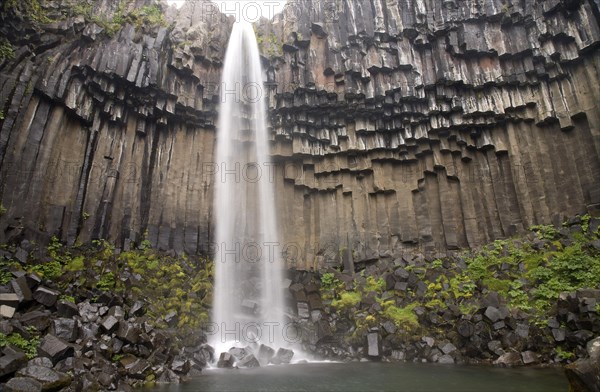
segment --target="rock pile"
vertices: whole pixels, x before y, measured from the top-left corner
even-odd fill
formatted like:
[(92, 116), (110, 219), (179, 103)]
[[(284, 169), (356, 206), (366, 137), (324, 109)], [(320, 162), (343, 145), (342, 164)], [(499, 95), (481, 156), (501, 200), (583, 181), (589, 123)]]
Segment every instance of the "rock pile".
[(214, 357), (213, 349), (202, 343), (202, 336), (186, 347), (174, 329), (156, 328), (156, 319), (145, 314), (146, 307), (143, 301), (132, 302), (129, 298), (110, 293), (102, 293), (95, 298), (75, 303), (61, 298), (61, 292), (43, 285), (41, 279), (35, 274), (16, 272), (10, 283), (0, 287), (0, 332), (3, 346), (0, 358), (0, 380), (7, 382), (1, 387), (7, 391), (26, 391), (30, 392), (62, 389), (66, 391), (130, 390), (134, 387), (156, 383), (177, 383), (191, 375), (198, 374)]

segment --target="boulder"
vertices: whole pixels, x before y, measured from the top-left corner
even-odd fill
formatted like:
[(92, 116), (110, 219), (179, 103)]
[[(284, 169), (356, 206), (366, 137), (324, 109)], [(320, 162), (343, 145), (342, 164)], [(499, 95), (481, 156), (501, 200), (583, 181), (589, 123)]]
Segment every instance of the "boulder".
[(501, 355), (498, 359), (493, 362), (494, 364), (495, 365), (508, 367), (512, 367), (521, 365), (522, 363), (521, 355), (517, 352), (512, 351)]
[(443, 354), (445, 355), (440, 356), (437, 362), (441, 364), (454, 364), (454, 362), (455, 362), (453, 357), (447, 354)]
[(14, 373), (21, 368), (27, 364), (27, 358), (25, 354), (21, 352), (14, 352), (0, 357), (0, 378)]
[(380, 355), (379, 340), (379, 333), (377, 332), (369, 332), (367, 335), (367, 355), (370, 357), (379, 357)]
[(71, 318), (78, 314), (79, 314), (79, 310), (76, 304), (73, 303), (65, 300), (61, 300), (57, 302), (56, 306), (57, 310), (57, 314), (62, 317), (69, 318)]
[(237, 365), (240, 367), (245, 367), (249, 368), (256, 367), (260, 367), (260, 363), (256, 357), (252, 353), (248, 353), (247, 355), (237, 361)]
[(14, 292), (17, 295), (19, 302), (24, 302), (31, 301), (33, 297), (25, 276), (21, 276), (16, 278), (11, 281), (11, 285)]
[(35, 327), (39, 331), (45, 331), (50, 325), (50, 316), (51, 316), (50, 312), (46, 310), (42, 311), (35, 310), (27, 313), (21, 316), (20, 321), (24, 326), (29, 327)]
[(8, 392), (42, 392), (42, 383), (32, 378), (26, 377), (14, 377), (8, 381), (5, 385), (4, 390)]
[(502, 312), (497, 308), (493, 306), (488, 306), (485, 311), (484, 315), (493, 323), (495, 323), (500, 320), (504, 318), (504, 316)]
[(257, 357), (259, 361), (262, 365), (264, 365), (268, 364), (271, 359), (275, 354), (275, 350), (267, 345), (261, 344), (258, 350)]
[(283, 348), (279, 348), (277, 352), (273, 358), (271, 359), (271, 363), (276, 364), (289, 364), (294, 356), (294, 352), (291, 350)]
[(232, 368), (234, 363), (235, 359), (230, 353), (224, 352), (222, 354), (221, 352), (219, 359), (217, 363), (217, 367), (220, 368)]
[(60, 318), (52, 321), (53, 332), (56, 337), (63, 339), (68, 342), (73, 342), (77, 339), (78, 335), (78, 328), (77, 321), (73, 319)]
[(11, 306), (5, 305), (0, 305), (0, 317), (6, 318), (9, 319), (13, 318), (14, 315), (16, 311), (16, 308)]
[(42, 386), (42, 391), (48, 391), (59, 390), (71, 384), (71, 378), (68, 374), (61, 373), (49, 368), (42, 366), (30, 365), (18, 371), (17, 375), (21, 377), (28, 377), (37, 380)]
[(182, 356), (175, 356), (172, 361), (170, 368), (175, 372), (181, 374), (186, 374), (190, 371), (191, 367), (191, 362), (186, 358)]
[(102, 321), (100, 325), (104, 331), (108, 332), (112, 332), (116, 329), (119, 324), (119, 320), (118, 318), (114, 316), (109, 314), (109, 315), (105, 317)]
[(36, 289), (33, 295), (33, 297), (38, 303), (42, 304), (47, 307), (51, 307), (55, 305), (57, 301), (60, 294), (60, 292), (41, 286)]
[(49, 358), (55, 364), (61, 360), (68, 357), (73, 356), (74, 351), (73, 347), (69, 345), (63, 340), (55, 336), (49, 334), (44, 337), (41, 343), (39, 349), (40, 354)]
[(524, 364), (527, 365), (531, 364), (535, 364), (539, 362), (539, 355), (536, 353), (532, 351), (528, 350), (521, 353), (521, 356)]
[(0, 293), (0, 305), (3, 305), (15, 308), (18, 307), (19, 303), (20, 303), (18, 295), (14, 293)]
[(586, 350), (589, 357), (584, 359), (580, 359), (573, 363), (569, 364), (565, 367), (565, 373), (569, 382), (571, 392), (600, 392), (600, 336), (587, 343)]

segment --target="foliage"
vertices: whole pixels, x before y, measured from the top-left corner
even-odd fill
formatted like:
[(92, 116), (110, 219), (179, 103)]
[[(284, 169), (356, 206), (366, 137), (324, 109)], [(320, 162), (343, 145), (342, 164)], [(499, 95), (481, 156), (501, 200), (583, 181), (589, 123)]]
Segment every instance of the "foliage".
[(536, 233), (540, 239), (547, 240), (553, 240), (557, 238), (558, 238), (559, 232), (557, 228), (556, 228), (552, 225), (535, 225), (530, 227), (530, 230)]
[(366, 281), (364, 289), (365, 292), (370, 292), (374, 291), (378, 293), (382, 293), (384, 291), (385, 287), (385, 280), (382, 278), (376, 279), (371, 276), (366, 277)]
[(104, 274), (100, 277), (100, 278), (96, 285), (97, 288), (103, 291), (110, 291), (114, 289), (116, 284), (115, 277), (113, 273), (112, 272), (108, 272)]
[[(4, 205), (0, 203), (0, 217), (4, 215), (7, 211), (7, 209), (3, 206)], [(0, 113), (3, 115), (3, 112)], [(0, 118), (0, 119), (4, 119), (2, 118), (4, 117)]]
[(339, 285), (340, 281), (337, 279), (333, 273), (325, 273), (321, 275), (321, 287), (326, 290), (330, 290)]
[(53, 21), (48, 17), (47, 13), (42, 6), (40, 0), (6, 0), (2, 11), (7, 12), (11, 11), (34, 22), (39, 23), (49, 23)]
[(37, 349), (39, 345), (40, 341), (40, 337), (35, 335), (28, 340), (27, 340), (17, 333), (13, 333), (7, 336), (3, 333), (0, 333), (0, 347), (4, 347), (8, 345), (14, 346), (24, 351), (28, 359), (31, 359), (37, 357)]
[(555, 349), (556, 355), (562, 360), (571, 360), (575, 358), (576, 356), (573, 352), (567, 351), (562, 348), (563, 347), (557, 346)]
[(52, 280), (57, 278), (62, 275), (62, 265), (58, 262), (54, 260), (44, 262), (35, 265), (30, 268), (30, 272), (34, 272), (38, 274), (47, 279)]
[(166, 27), (167, 23), (163, 12), (161, 8), (158, 4), (146, 5), (139, 9), (135, 9), (131, 12), (127, 12), (128, 0), (121, 0), (118, 5), (112, 16), (97, 12), (94, 8), (94, 2), (88, 0), (76, 2), (73, 8), (74, 14), (83, 16), (89, 21), (93, 22), (104, 29), (104, 32), (110, 37), (115, 36), (125, 24), (130, 23), (138, 29), (146, 27), (155, 27), (159, 26)]
[(334, 299), (332, 302), (332, 306), (338, 310), (338, 311), (342, 312), (357, 306), (360, 302), (362, 297), (360, 293), (353, 291), (348, 291), (346, 292), (342, 292), (339, 299)]
[[(4, 59), (13, 59), (15, 56), (14, 49), (11, 43), (7, 40), (2, 37), (0, 37), (0, 61)], [(3, 119), (3, 115), (2, 117), (1, 119)]]
[(5, 285), (9, 283), (13, 278), (11, 271), (20, 269), (20, 265), (15, 261), (11, 260), (6, 260), (0, 257), (0, 285)]
[(396, 306), (392, 304), (387, 304), (384, 308), (382, 315), (387, 319), (391, 321), (398, 327), (402, 327), (406, 329), (412, 329), (416, 328), (419, 324), (418, 319), (413, 310), (417, 307), (417, 303), (412, 303), (407, 306), (402, 308)]

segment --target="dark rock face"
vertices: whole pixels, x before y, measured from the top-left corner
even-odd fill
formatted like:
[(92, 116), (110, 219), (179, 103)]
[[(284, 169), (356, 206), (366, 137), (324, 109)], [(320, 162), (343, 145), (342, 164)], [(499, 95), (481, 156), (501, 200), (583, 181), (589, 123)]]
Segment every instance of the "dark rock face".
[(580, 359), (573, 363), (566, 366), (565, 372), (570, 384), (570, 391), (579, 392), (596, 392), (600, 391), (600, 337), (587, 342), (587, 353), (589, 357), (585, 359)]
[[(600, 117), (597, 73), (600, 35), (596, 7), (592, 1), (532, 1), (506, 4), (501, 1), (447, 1), (389, 2), (378, 0), (336, 2), (315, 0), (291, 3), (273, 22), (261, 21), (258, 31), (275, 51), (263, 46), (268, 81), (264, 92), (270, 108), (278, 210), (292, 212), (282, 219), (282, 240), (303, 250), (301, 255), (288, 254), (288, 264), (299, 269), (337, 265), (365, 262), (387, 255), (422, 252), (434, 253), (481, 244), (538, 223), (549, 223), (558, 211), (571, 216), (584, 210), (597, 211), (600, 201)], [(127, 24), (110, 39), (100, 28), (77, 15), (28, 34), (29, 39), (13, 60), (0, 63), (0, 81), (5, 119), (0, 121), (0, 198), (7, 211), (0, 218), (0, 242), (23, 235), (47, 237), (56, 234), (71, 243), (104, 237), (126, 248), (146, 233), (155, 247), (192, 253), (209, 251), (213, 185), (221, 174), (213, 159), (220, 72), (232, 20), (203, 12), (204, 0), (166, 12), (175, 27), (138, 29)], [(20, 21), (11, 19), (0, 28), (4, 35), (24, 43)], [(94, 2), (94, 12), (112, 16), (113, 2)], [(127, 5), (132, 9), (145, 3), (139, 0)], [(62, 1), (51, 2), (59, 10)]]

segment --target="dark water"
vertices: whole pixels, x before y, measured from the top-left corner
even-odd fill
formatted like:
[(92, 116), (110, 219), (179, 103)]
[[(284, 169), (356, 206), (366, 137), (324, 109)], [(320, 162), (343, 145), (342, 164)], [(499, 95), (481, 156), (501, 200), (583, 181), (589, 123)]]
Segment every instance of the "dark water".
[(229, 391), (305, 391), (309, 392), (326, 391), (354, 392), (377, 391), (424, 392), (567, 392), (568, 384), (561, 369), (544, 369), (524, 368), (510, 369), (487, 367), (424, 365), (362, 362), (354, 363), (313, 363), (238, 370), (208, 369), (203, 371), (203, 375), (186, 384), (163, 386), (155, 390), (163, 392)]

